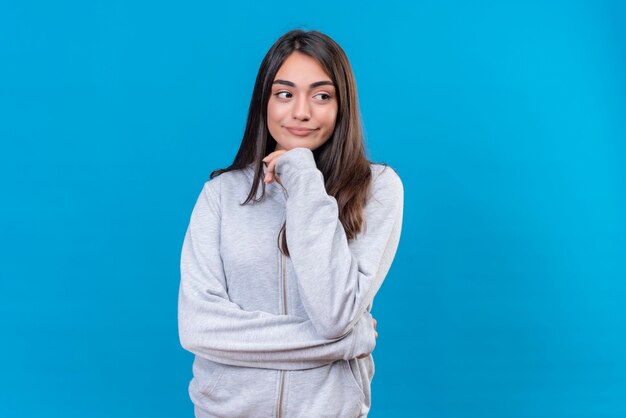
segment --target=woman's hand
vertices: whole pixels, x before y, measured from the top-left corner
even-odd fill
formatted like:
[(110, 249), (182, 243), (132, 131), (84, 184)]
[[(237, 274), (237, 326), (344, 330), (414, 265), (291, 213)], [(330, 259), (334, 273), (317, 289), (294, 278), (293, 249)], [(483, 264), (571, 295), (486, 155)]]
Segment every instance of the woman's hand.
[(264, 180), (266, 183), (270, 183), (275, 180), (282, 186), (279, 177), (275, 174), (274, 170), (279, 157), (284, 153), (288, 151), (282, 149), (273, 152), (269, 154), (261, 160), (267, 165), (267, 171)]
[[(372, 320), (373, 318), (374, 332), (376, 340), (378, 336), (378, 334), (375, 330), (377, 322), (373, 317)], [(357, 357), (357, 359), (361, 359), (365, 358), (370, 354), (366, 354), (359, 357)]]

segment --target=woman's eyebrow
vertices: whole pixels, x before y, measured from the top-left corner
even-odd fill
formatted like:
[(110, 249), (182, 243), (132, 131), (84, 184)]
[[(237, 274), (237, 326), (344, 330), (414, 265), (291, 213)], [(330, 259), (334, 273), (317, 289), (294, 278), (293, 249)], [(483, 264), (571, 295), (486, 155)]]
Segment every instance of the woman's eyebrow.
[[(334, 83), (332, 81), (326, 80), (322, 80), (324, 81), (318, 81), (310, 84), (310, 88), (314, 88), (321, 85), (329, 85), (334, 87)], [(273, 84), (281, 84), (286, 85), (292, 87), (296, 87), (295, 83), (285, 80), (278, 79), (273, 82)]]

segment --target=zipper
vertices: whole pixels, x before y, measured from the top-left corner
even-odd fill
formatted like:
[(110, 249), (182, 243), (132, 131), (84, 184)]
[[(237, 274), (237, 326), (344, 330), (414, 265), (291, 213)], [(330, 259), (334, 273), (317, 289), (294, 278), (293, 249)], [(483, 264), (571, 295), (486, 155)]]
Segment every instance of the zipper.
[(287, 314), (287, 303), (286, 296), (287, 298), (286, 291), (286, 282), (285, 263), (286, 259), (285, 255), (281, 253), (282, 259), (281, 268), (282, 266), (282, 275), (283, 303), (283, 311), (286, 316)]
[[(285, 265), (285, 256), (281, 251), (281, 264), (282, 280), (282, 284), (283, 314), (287, 314), (286, 288)], [(284, 382), (284, 375), (285, 371), (280, 369), (280, 386), (278, 402), (277, 413), (277, 417), (281, 418), (282, 414), (282, 402)]]
[[(286, 256), (281, 252), (281, 265), (282, 287), (282, 293), (283, 307), (282, 305), (283, 314), (287, 314), (286, 284), (285, 263)], [(278, 402), (277, 411), (277, 418), (282, 418), (282, 402), (284, 386), (284, 377), (285, 371), (280, 369), (280, 385)], [(277, 183), (280, 187), (286, 200), (288, 198), (288, 194), (285, 188), (277, 180)]]

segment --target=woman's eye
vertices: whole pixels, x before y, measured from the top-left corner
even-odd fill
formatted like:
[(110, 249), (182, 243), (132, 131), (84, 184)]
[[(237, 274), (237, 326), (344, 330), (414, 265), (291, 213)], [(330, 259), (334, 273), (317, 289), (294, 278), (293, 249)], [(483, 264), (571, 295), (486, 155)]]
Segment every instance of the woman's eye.
[[(289, 99), (293, 97), (293, 93), (286, 91), (281, 91), (274, 93), (275, 96), (281, 99)], [(319, 93), (313, 96), (313, 97), (317, 98), (322, 101), (327, 101), (331, 99), (332, 97), (330, 94), (326, 93)]]
[(331, 97), (332, 96), (326, 93), (320, 93), (316, 95), (314, 96), (319, 98), (324, 101), (330, 100)]

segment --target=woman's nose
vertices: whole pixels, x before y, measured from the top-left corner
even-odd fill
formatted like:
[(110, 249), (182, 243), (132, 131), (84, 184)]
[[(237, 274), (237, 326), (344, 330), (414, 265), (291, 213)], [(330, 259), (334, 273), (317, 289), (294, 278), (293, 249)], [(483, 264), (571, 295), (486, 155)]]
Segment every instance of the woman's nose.
[(310, 107), (306, 96), (302, 95), (296, 99), (294, 105), (293, 112), (293, 116), (295, 119), (306, 120), (310, 119), (311, 115), (310, 114)]

